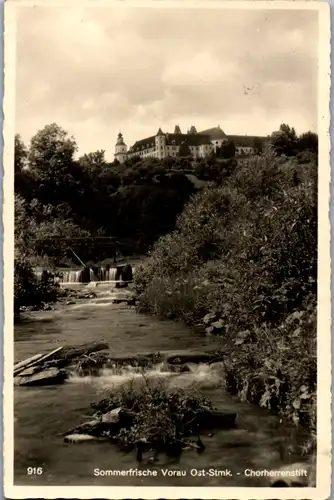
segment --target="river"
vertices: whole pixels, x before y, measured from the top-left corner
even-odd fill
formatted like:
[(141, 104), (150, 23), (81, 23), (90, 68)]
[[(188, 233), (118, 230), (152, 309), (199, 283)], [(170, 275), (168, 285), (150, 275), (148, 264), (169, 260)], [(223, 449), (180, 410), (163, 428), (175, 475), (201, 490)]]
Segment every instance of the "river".
[[(36, 388), (15, 387), (15, 443), (14, 476), (16, 485), (74, 485), (117, 486), (125, 485), (158, 486), (268, 486), (268, 479), (261, 477), (249, 477), (244, 473), (245, 469), (274, 469), (299, 461), (300, 457), (291, 454), (289, 450), (294, 449), (298, 435), (296, 430), (265, 410), (232, 397), (223, 387), (222, 365), (218, 364), (209, 366), (201, 365), (192, 368), (191, 372), (172, 376), (152, 370), (146, 374), (150, 377), (166, 376), (174, 385), (198, 390), (212, 399), (218, 408), (237, 413), (237, 426), (232, 429), (204, 433), (201, 437), (206, 449), (200, 454), (193, 450), (183, 452), (179, 460), (160, 457), (155, 464), (137, 463), (134, 452), (123, 453), (114, 445), (107, 442), (65, 443), (61, 434), (76, 426), (95, 412), (90, 406), (91, 402), (100, 400), (112, 389), (129, 381), (133, 374), (129, 371), (117, 376), (109, 371), (98, 377), (73, 378), (63, 385)], [(109, 343), (111, 352), (119, 354), (154, 351), (209, 350), (219, 346), (219, 338), (208, 337), (201, 331), (168, 321), (160, 321), (153, 317), (137, 314), (134, 310), (123, 304), (112, 304), (110, 291), (99, 292), (98, 297), (57, 310), (31, 313), (28, 319), (15, 326), (15, 362), (36, 354), (47, 352), (61, 345), (70, 345), (103, 340)], [(108, 469), (150, 468), (158, 471), (157, 477), (135, 477), (95, 476), (93, 471), (97, 468), (101, 470)], [(190, 475), (192, 469), (209, 471), (210, 468), (232, 470), (232, 476)], [(161, 473), (162, 468), (188, 471), (186, 476), (164, 477)], [(43, 467), (42, 475), (27, 475), (27, 467)]]

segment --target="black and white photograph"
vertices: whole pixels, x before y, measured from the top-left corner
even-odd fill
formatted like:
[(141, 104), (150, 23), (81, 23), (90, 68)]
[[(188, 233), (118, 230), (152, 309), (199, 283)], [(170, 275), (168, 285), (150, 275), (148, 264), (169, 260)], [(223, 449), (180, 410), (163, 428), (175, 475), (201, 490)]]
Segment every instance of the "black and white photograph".
[(331, 439), (330, 412), (330, 246), (329, 211), (330, 173), (329, 146), (330, 29), (328, 4), (315, 2), (126, 1), (92, 2), (33, 2), (10, 0), (6, 3), (4, 133), (5, 390), (4, 395), (5, 463), (5, 495), (9, 498), (224, 498), (228, 499), (329, 498)]

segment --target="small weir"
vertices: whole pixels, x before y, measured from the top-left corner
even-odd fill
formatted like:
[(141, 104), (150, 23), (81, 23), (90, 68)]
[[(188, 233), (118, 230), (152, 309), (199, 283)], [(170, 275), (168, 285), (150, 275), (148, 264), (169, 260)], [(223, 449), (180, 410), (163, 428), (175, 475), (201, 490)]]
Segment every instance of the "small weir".
[[(134, 270), (132, 266), (126, 264), (115, 267), (104, 266), (106, 267), (91, 267), (72, 269), (68, 269), (58, 268), (54, 276), (55, 282), (62, 284), (74, 284), (96, 282), (131, 282), (133, 278)], [(35, 269), (35, 275), (40, 282), (43, 278), (44, 273), (50, 273), (50, 271), (41, 269)]]

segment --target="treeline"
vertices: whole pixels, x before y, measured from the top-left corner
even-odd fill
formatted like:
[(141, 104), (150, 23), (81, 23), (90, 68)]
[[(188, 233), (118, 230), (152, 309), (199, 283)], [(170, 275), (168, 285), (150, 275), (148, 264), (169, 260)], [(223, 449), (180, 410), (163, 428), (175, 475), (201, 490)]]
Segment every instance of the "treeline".
[[(15, 241), (16, 297), (24, 297), (23, 304), (36, 301), (36, 294), (45, 300), (49, 292), (53, 297), (54, 289), (48, 281), (43, 286), (43, 290), (38, 288), (32, 270), (32, 265), (46, 267), (72, 265), (74, 261), (67, 244), (60, 244), (55, 238), (77, 238), (89, 236), (111, 236), (122, 242), (123, 254), (144, 253), (161, 236), (174, 230), (176, 219), (198, 187), (189, 174), (193, 173), (198, 179), (220, 185), (225, 183), (230, 176), (236, 173), (238, 164), (235, 158), (235, 145), (231, 142), (226, 143), (214, 155), (195, 161), (186, 151), (175, 158), (167, 158), (163, 160), (134, 158), (121, 165), (117, 161), (110, 163), (106, 161), (104, 151), (98, 151), (76, 158), (77, 145), (73, 137), (56, 124), (51, 124), (36, 133), (27, 147), (18, 134), (15, 138)], [(279, 139), (273, 135), (273, 145), (280, 154), (286, 154), (292, 144), (303, 144), (304, 154), (314, 154), (317, 142), (311, 132), (298, 138), (293, 130), (283, 124)], [(84, 262), (96, 262), (111, 257), (112, 249), (102, 247), (82, 245), (76, 249)]]
[[(139, 310), (167, 318), (180, 320), (193, 325), (202, 324), (208, 334), (221, 334), (226, 352), (230, 354), (225, 364), (227, 386), (243, 398), (250, 400), (286, 416), (315, 434), (316, 416), (316, 330), (317, 276), (317, 161), (315, 157), (317, 145), (305, 147), (303, 159), (298, 153), (293, 157), (282, 144), (286, 138), (286, 147), (291, 148), (295, 136), (282, 125), (281, 133), (273, 136), (273, 143), (262, 155), (244, 160), (217, 186), (209, 187), (193, 197), (177, 220), (176, 229), (158, 241), (144, 264), (136, 269), (136, 288), (139, 299)], [(315, 444), (311, 438), (307, 445)], [(309, 139), (316, 137), (310, 134)]]
[[(162, 235), (174, 230), (176, 218), (195, 190), (195, 186), (187, 174), (191, 172), (200, 180), (222, 184), (237, 168), (234, 142), (228, 142), (208, 157), (194, 161), (191, 156), (181, 154), (176, 158), (167, 158), (163, 160), (134, 158), (121, 165), (116, 161), (108, 164), (103, 151), (92, 152), (76, 159), (77, 145), (73, 137), (56, 124), (51, 124), (36, 133), (27, 148), (17, 134), (15, 140), (16, 237), (24, 240), (24, 245), (39, 255), (54, 252), (60, 259), (59, 248), (45, 249), (42, 243), (45, 238), (59, 237), (102, 236), (112, 236), (128, 242), (127, 252), (144, 253)], [(317, 135), (309, 132), (298, 137), (294, 129), (284, 124), (270, 138), (270, 142), (279, 155), (298, 154), (299, 162), (316, 161), (317, 149)], [(107, 257), (105, 251), (96, 256), (97, 249), (81, 248), (80, 252), (85, 260)]]
[[(134, 158), (121, 166), (118, 162), (108, 163), (105, 158), (104, 151), (93, 152), (76, 159), (77, 145), (74, 139), (58, 125), (52, 123), (35, 134), (27, 148), (18, 134), (15, 138), (15, 262), (14, 301), (16, 315), (23, 306), (43, 307), (46, 302), (56, 300), (58, 291), (51, 276), (44, 274), (42, 280), (37, 280), (33, 267), (38, 266), (55, 270), (56, 266), (79, 265), (70, 252), (68, 243), (59, 241), (59, 238), (78, 238), (96, 236), (112, 236), (118, 240), (123, 254), (142, 253), (161, 235), (173, 230), (176, 218), (195, 189), (193, 184), (182, 171), (189, 163), (183, 158), (162, 162), (152, 159)], [(83, 244), (75, 247), (76, 252), (85, 263), (108, 259), (114, 255), (115, 248)]]
[[(16, 204), (16, 230), (17, 236), (25, 239), (25, 244), (36, 251), (43, 238), (55, 236), (111, 236), (128, 240), (134, 251), (142, 253), (161, 235), (171, 231), (174, 227), (177, 214), (181, 212), (185, 203), (194, 191), (194, 185), (181, 170), (187, 166), (187, 160), (182, 158), (164, 161), (135, 158), (121, 165), (117, 162), (109, 163), (105, 160), (104, 151), (94, 152), (75, 159), (77, 148), (76, 141), (57, 125), (52, 124), (37, 133), (32, 139), (28, 149), (17, 135), (15, 139), (15, 182)], [(86, 255), (86, 259), (94, 259), (94, 255)]]

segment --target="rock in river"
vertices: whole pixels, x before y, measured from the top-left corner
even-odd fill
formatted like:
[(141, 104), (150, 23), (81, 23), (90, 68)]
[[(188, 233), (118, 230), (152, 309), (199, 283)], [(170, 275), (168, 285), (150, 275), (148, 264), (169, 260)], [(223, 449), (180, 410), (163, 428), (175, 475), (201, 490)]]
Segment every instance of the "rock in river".
[(21, 376), (21, 375), (14, 378), (15, 385), (24, 386), (37, 386), (58, 384), (64, 382), (67, 377), (67, 375), (64, 371), (57, 368), (50, 368), (46, 370), (40, 371), (31, 375)]

